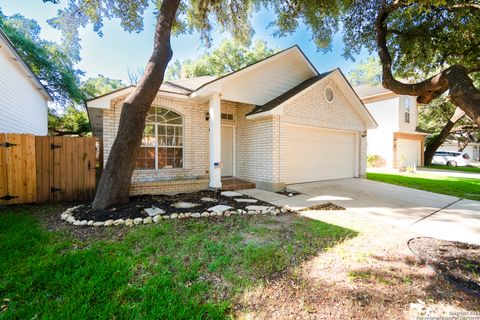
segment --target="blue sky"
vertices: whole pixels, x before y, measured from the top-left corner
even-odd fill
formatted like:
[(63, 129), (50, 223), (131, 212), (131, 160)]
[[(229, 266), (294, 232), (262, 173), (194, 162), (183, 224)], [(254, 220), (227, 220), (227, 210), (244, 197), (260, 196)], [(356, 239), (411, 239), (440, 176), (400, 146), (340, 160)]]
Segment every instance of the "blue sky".
[[(121, 28), (118, 20), (106, 21), (103, 31), (104, 35), (100, 37), (93, 31), (91, 26), (81, 30), (82, 45), (81, 56), (82, 60), (77, 67), (86, 72), (86, 76), (95, 76), (100, 74), (117, 79), (121, 79), (128, 83), (128, 70), (143, 68), (151, 52), (153, 41), (155, 18), (151, 10), (145, 13), (144, 30), (140, 33), (128, 33)], [(298, 31), (286, 37), (279, 38), (273, 37), (273, 28), (266, 28), (273, 19), (273, 15), (265, 9), (253, 15), (253, 25), (256, 32), (253, 39), (259, 39), (266, 40), (271, 47), (286, 48), (297, 43), (320, 72), (340, 67), (344, 73), (348, 73), (359, 61), (367, 59), (368, 53), (364, 53), (357, 57), (357, 62), (347, 61), (341, 56), (343, 48), (340, 34), (334, 38), (332, 51), (325, 54), (319, 51), (310, 39), (310, 35), (306, 27), (300, 27)], [(60, 41), (60, 33), (48, 25), (46, 21), (56, 15), (57, 10), (62, 6), (49, 3), (45, 3), (41, 0), (0, 0), (0, 9), (7, 15), (18, 13), (38, 21), (42, 28), (41, 36), (47, 40)], [(181, 35), (171, 40), (174, 53), (173, 59), (195, 58), (207, 49), (201, 45), (199, 34)], [(214, 46), (223, 39), (228, 38), (230, 34), (220, 34), (216, 31), (213, 35)]]

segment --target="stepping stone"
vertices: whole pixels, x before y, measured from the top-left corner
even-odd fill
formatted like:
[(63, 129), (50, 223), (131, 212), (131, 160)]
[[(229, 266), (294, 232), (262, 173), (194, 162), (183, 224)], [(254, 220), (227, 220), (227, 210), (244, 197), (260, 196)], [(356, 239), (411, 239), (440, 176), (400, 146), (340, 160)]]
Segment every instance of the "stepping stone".
[(240, 203), (255, 203), (259, 201), (255, 199), (243, 198), (235, 198), (234, 200)]
[(218, 212), (222, 212), (226, 211), (230, 209), (232, 209), (232, 207), (231, 206), (223, 205), (218, 205), (210, 208), (208, 208), (208, 211)]
[(213, 198), (208, 197), (205, 197), (201, 198), (201, 201), (206, 202), (218, 202), (218, 200)]
[(245, 209), (249, 211), (260, 211), (264, 212), (268, 211), (270, 207), (266, 206), (252, 205), (248, 205), (250, 206), (246, 206)]
[(146, 208), (144, 209), (147, 214), (151, 217), (165, 213), (166, 212), (162, 209), (154, 207), (150, 208)]
[(238, 197), (243, 195), (239, 193), (234, 191), (225, 191), (221, 192), (222, 197), (223, 196), (230, 197)]
[(199, 204), (188, 202), (177, 202), (171, 205), (172, 206), (176, 208), (191, 208), (201, 205)]

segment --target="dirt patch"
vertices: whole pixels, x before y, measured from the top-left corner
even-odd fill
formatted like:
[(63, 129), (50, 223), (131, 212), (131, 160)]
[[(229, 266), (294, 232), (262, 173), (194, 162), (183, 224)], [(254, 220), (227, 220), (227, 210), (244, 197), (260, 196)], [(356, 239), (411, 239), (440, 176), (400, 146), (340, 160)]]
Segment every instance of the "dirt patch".
[(316, 205), (305, 208), (299, 211), (308, 211), (325, 210), (345, 210), (345, 208), (337, 205), (333, 203), (326, 203), (324, 204)]
[(447, 318), (480, 311), (480, 300), (459, 290), (447, 282), (410, 252), (406, 242), (417, 234), (374, 220), (369, 219), (347, 210), (343, 212), (326, 211), (321, 215), (311, 212), (303, 212), (304, 216), (351, 229), (360, 232), (358, 236), (341, 243), (322, 253), (296, 268), (282, 278), (251, 289), (245, 293), (234, 307), (235, 316), (240, 319), (404, 319), (412, 319), (442, 317)]
[(480, 246), (466, 243), (441, 240), (424, 237), (418, 237), (410, 240), (408, 244), (411, 250), (423, 261), (424, 261), (433, 268), (441, 275), (465, 291), (480, 297)]
[[(87, 220), (102, 221), (124, 219), (146, 218), (149, 215), (143, 209), (155, 207), (164, 210), (163, 215), (169, 215), (173, 213), (178, 213), (197, 212), (201, 213), (207, 211), (207, 209), (216, 205), (225, 205), (233, 207), (235, 209), (246, 209), (248, 205), (271, 206), (273, 205), (259, 200), (255, 203), (239, 202), (233, 200), (239, 198), (250, 199), (252, 198), (242, 195), (243, 196), (230, 197), (222, 196), (220, 191), (198, 191), (200, 192), (178, 194), (174, 195), (157, 195), (153, 196), (149, 195), (131, 197), (130, 203), (105, 210), (92, 210), (92, 203), (84, 204), (74, 211), (73, 216), (78, 220)], [(188, 202), (197, 204), (199, 205), (191, 208), (176, 208), (171, 205), (178, 202)], [(216, 201), (202, 201), (201, 198), (210, 198)]]

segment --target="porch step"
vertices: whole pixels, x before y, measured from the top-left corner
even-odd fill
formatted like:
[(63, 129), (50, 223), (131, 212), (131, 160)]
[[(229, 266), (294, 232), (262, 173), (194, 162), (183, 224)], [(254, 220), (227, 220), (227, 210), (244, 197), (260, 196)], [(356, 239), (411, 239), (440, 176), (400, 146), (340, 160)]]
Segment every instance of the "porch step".
[(224, 178), (226, 179), (222, 179), (222, 190), (226, 191), (230, 191), (246, 189), (253, 189), (257, 186), (253, 183), (234, 178)]

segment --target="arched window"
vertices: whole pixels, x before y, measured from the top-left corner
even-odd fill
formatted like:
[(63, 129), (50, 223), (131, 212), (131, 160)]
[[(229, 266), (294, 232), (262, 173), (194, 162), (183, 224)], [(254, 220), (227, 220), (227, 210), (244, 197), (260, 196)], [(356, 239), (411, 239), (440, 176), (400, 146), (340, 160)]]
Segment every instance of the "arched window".
[(147, 114), (146, 123), (141, 145), (138, 151), (136, 165), (136, 169), (154, 169), (177, 168), (183, 167), (183, 117), (179, 114), (166, 108), (159, 106), (152, 106)]

